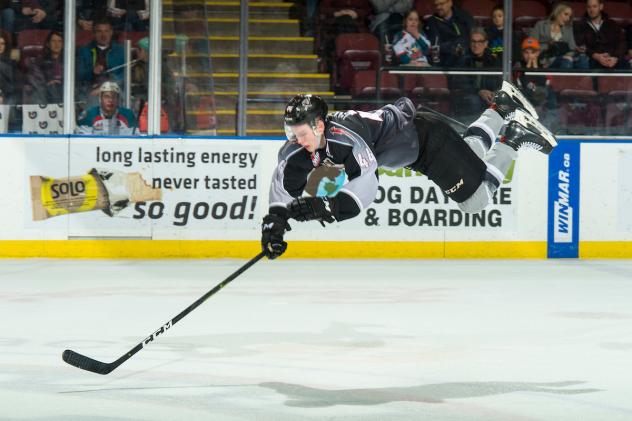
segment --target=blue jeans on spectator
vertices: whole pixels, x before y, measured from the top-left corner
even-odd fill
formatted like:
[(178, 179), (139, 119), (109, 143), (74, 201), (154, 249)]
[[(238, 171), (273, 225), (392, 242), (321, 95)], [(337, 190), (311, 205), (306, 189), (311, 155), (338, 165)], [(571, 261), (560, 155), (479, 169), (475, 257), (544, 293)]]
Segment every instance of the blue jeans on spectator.
[(15, 17), (15, 11), (11, 8), (6, 8), (1, 10), (1, 25), (3, 30), (10, 34), (14, 33)]
[(549, 67), (551, 68), (570, 69), (589, 69), (589, 60), (587, 54), (578, 54), (571, 60), (564, 58), (564, 56), (559, 56), (555, 58), (552, 62)]

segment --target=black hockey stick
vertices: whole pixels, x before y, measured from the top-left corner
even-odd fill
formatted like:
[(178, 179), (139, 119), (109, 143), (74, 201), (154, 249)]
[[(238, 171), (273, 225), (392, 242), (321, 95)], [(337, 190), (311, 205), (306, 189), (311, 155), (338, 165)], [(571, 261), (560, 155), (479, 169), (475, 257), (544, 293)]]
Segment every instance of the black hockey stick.
[(63, 360), (67, 363), (81, 369), (104, 375), (108, 374), (118, 367), (150, 343), (160, 335), (164, 333), (193, 310), (244, 272), (262, 258), (265, 254), (261, 252), (220, 283), (206, 293), (184, 310), (125, 354), (113, 362), (109, 363), (100, 362), (71, 350), (65, 350), (62, 355)]

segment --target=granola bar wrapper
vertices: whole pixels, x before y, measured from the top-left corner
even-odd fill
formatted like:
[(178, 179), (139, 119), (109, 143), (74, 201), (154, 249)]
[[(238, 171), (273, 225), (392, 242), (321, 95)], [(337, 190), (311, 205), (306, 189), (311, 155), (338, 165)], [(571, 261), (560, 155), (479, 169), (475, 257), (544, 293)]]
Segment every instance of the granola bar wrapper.
[(129, 173), (93, 169), (85, 175), (58, 179), (39, 175), (30, 177), (33, 221), (43, 220), (51, 217), (73, 213), (100, 210), (112, 217), (133, 202), (159, 200), (163, 197), (160, 189), (154, 189), (143, 179), (141, 174), (137, 172)]

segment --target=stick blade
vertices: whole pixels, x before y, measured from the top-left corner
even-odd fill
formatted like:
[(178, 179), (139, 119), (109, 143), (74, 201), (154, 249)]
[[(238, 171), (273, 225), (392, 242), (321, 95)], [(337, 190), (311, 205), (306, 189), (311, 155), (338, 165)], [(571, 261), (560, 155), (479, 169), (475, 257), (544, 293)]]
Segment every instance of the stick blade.
[(115, 367), (111, 364), (98, 361), (78, 353), (71, 350), (65, 350), (62, 355), (62, 359), (67, 363), (78, 368), (99, 374), (104, 375), (109, 374)]

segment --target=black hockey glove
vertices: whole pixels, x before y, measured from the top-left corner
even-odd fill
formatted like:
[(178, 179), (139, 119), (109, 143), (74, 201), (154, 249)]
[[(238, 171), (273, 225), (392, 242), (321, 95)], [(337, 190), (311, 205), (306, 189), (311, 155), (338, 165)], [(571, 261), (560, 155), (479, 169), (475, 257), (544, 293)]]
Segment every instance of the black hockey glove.
[(261, 242), (262, 246), (262, 250), (269, 259), (274, 259), (282, 255), (286, 250), (287, 246), (287, 242), (283, 241), (283, 237), (286, 231), (292, 230), (286, 218), (280, 215), (272, 213), (267, 215), (263, 218), (262, 229), (262, 238)]
[(288, 208), (290, 217), (298, 221), (318, 220), (324, 226), (324, 222), (331, 223), (335, 222), (336, 220), (332, 212), (332, 201), (325, 197), (299, 197), (289, 204)]

